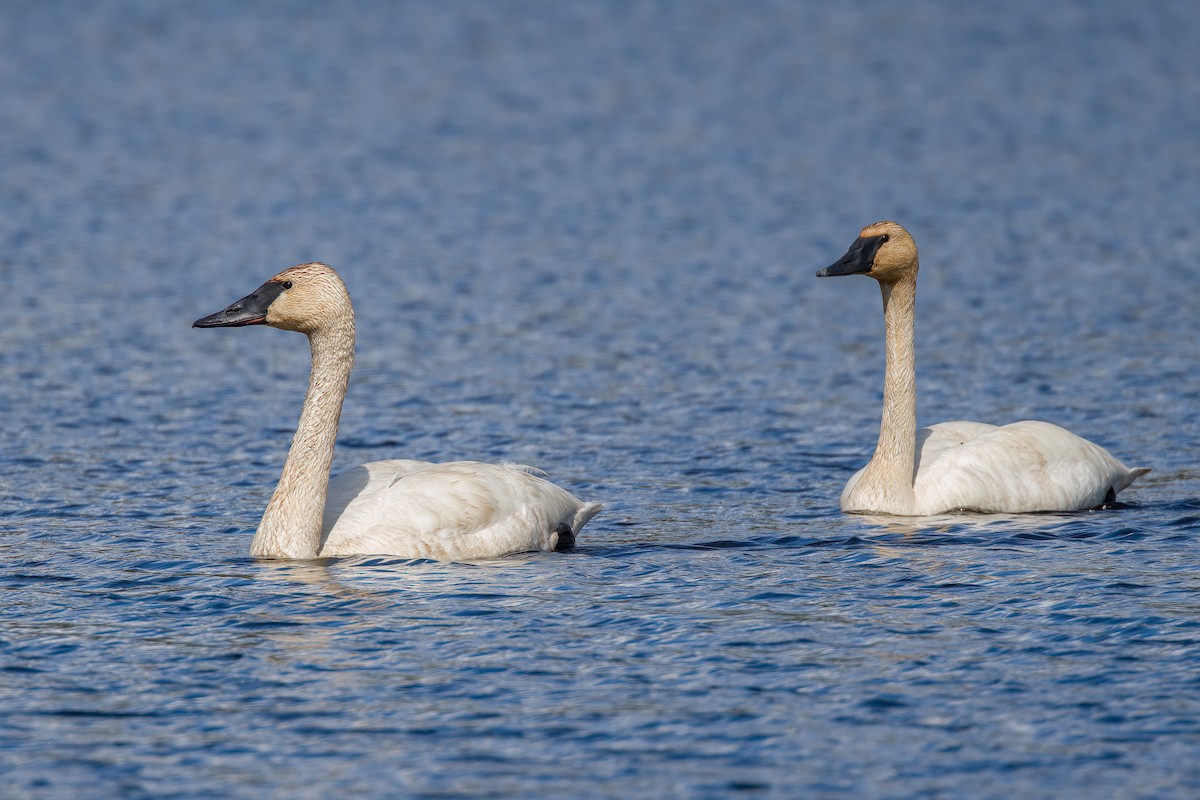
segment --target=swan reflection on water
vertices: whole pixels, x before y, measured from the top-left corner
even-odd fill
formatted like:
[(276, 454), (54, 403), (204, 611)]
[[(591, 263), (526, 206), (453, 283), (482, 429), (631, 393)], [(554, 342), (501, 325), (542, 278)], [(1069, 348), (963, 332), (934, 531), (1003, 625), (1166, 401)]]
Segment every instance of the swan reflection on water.
[[(520, 588), (531, 570), (542, 564), (548, 556), (537, 553), (524, 553), (470, 562), (452, 562), (367, 555), (301, 560), (264, 559), (254, 561), (247, 575), (257, 581), (286, 585), (319, 587), (325, 597), (367, 598), (371, 597), (388, 598), (393, 592), (424, 593), (489, 593), (509, 593)], [(394, 599), (389, 599), (388, 605), (394, 605)]]

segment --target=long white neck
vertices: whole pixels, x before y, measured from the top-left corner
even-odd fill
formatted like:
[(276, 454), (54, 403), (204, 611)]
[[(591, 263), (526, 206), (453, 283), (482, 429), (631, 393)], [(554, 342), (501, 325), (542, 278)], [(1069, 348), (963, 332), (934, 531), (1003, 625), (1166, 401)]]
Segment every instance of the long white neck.
[(294, 558), (313, 558), (319, 554), (322, 534), (322, 520), (341, 410), (354, 362), (355, 327), (351, 317), (309, 335), (312, 361), (309, 385), (299, 422), (277, 486), (268, 504), (251, 545), (251, 555), (257, 557)]
[(881, 510), (908, 514), (914, 502), (913, 484), (916, 440), (916, 399), (914, 325), (916, 275), (893, 283), (881, 283), (885, 319), (886, 359), (883, 409), (879, 438), (875, 452), (864, 473), (863, 480), (874, 486)]

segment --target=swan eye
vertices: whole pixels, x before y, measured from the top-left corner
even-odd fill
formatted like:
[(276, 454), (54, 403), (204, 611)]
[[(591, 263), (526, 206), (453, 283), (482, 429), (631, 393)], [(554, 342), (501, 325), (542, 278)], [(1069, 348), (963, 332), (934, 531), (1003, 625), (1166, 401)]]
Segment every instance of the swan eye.
[(290, 289), (292, 288), (293, 284), (291, 281), (284, 281), (283, 280), (282, 285), (285, 290)]

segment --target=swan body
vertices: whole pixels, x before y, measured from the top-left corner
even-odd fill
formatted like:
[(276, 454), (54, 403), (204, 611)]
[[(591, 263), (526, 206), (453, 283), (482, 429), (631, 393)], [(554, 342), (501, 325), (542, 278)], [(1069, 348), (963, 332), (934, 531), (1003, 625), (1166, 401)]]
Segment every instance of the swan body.
[(405, 556), (447, 561), (468, 561), (533, 550), (553, 551), (562, 544), (563, 526), (572, 533), (579, 530), (601, 509), (598, 503), (582, 504), (568, 492), (536, 475), (531, 467), (463, 461), (443, 463), (391, 460), (365, 464), (342, 473), (331, 481), (323, 521), (322, 556), (393, 552), (396, 541), (404, 542)]
[[(1104, 449), (1054, 424), (1028, 419), (1002, 426), (963, 421), (941, 423), (919, 430), (913, 478), (913, 502), (908, 515), (930, 516), (951, 511), (971, 511), (987, 513), (1016, 513), (1089, 509), (1111, 501), (1145, 470), (1129, 470)], [(869, 483), (858, 486), (866, 466), (849, 479), (840, 499), (844, 512), (873, 513), (881, 503)]]
[(197, 327), (237, 327), (260, 324), (306, 333), (313, 354), (310, 381), (301, 417), (279, 481), (251, 543), (251, 555), (270, 558), (303, 558), (373, 554), (452, 561), (479, 560), (535, 550), (549, 551), (572, 545), (581, 528), (603, 507), (597, 503), (583, 503), (530, 467), (462, 461), (438, 464), (411, 460), (378, 461), (355, 467), (330, 480), (330, 470), (340, 414), (354, 360), (354, 315), (348, 292), (337, 273), (325, 264), (311, 263), (284, 270), (247, 297), (193, 324)]
[(918, 265), (916, 245), (906, 230), (894, 222), (882, 222), (866, 227), (844, 257), (817, 275), (822, 277), (862, 273), (878, 280), (883, 294), (887, 353), (883, 413), (879, 441), (871, 461), (851, 477), (841, 495), (840, 506), (846, 512), (924, 516), (956, 511), (1011, 513), (1083, 510), (1113, 502), (1118, 494), (1149, 469), (1127, 467), (1101, 447), (1051, 423), (1027, 420), (999, 426), (976, 422), (952, 421), (916, 430), (914, 332), (915, 287)]

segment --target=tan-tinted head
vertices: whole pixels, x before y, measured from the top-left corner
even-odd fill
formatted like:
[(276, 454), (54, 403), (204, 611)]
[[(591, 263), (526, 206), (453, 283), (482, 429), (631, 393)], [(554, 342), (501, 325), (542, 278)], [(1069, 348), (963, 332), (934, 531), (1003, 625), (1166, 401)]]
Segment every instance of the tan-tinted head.
[(907, 230), (897, 223), (889, 221), (883, 221), (866, 226), (844, 256), (832, 265), (818, 272), (817, 277), (863, 274), (885, 283), (894, 283), (907, 277), (915, 280), (918, 269), (918, 256), (916, 244)]
[(267, 325), (283, 329), (312, 333), (334, 322), (354, 317), (348, 292), (339, 275), (330, 267), (322, 263), (315, 262), (284, 269), (270, 280), (285, 287), (283, 292), (268, 307), (265, 321)]
[(315, 262), (285, 269), (250, 294), (221, 311), (196, 321), (193, 327), (235, 327), (260, 324), (312, 334), (332, 325), (353, 321), (353, 310), (349, 295), (342, 280), (333, 269), (322, 263)]

